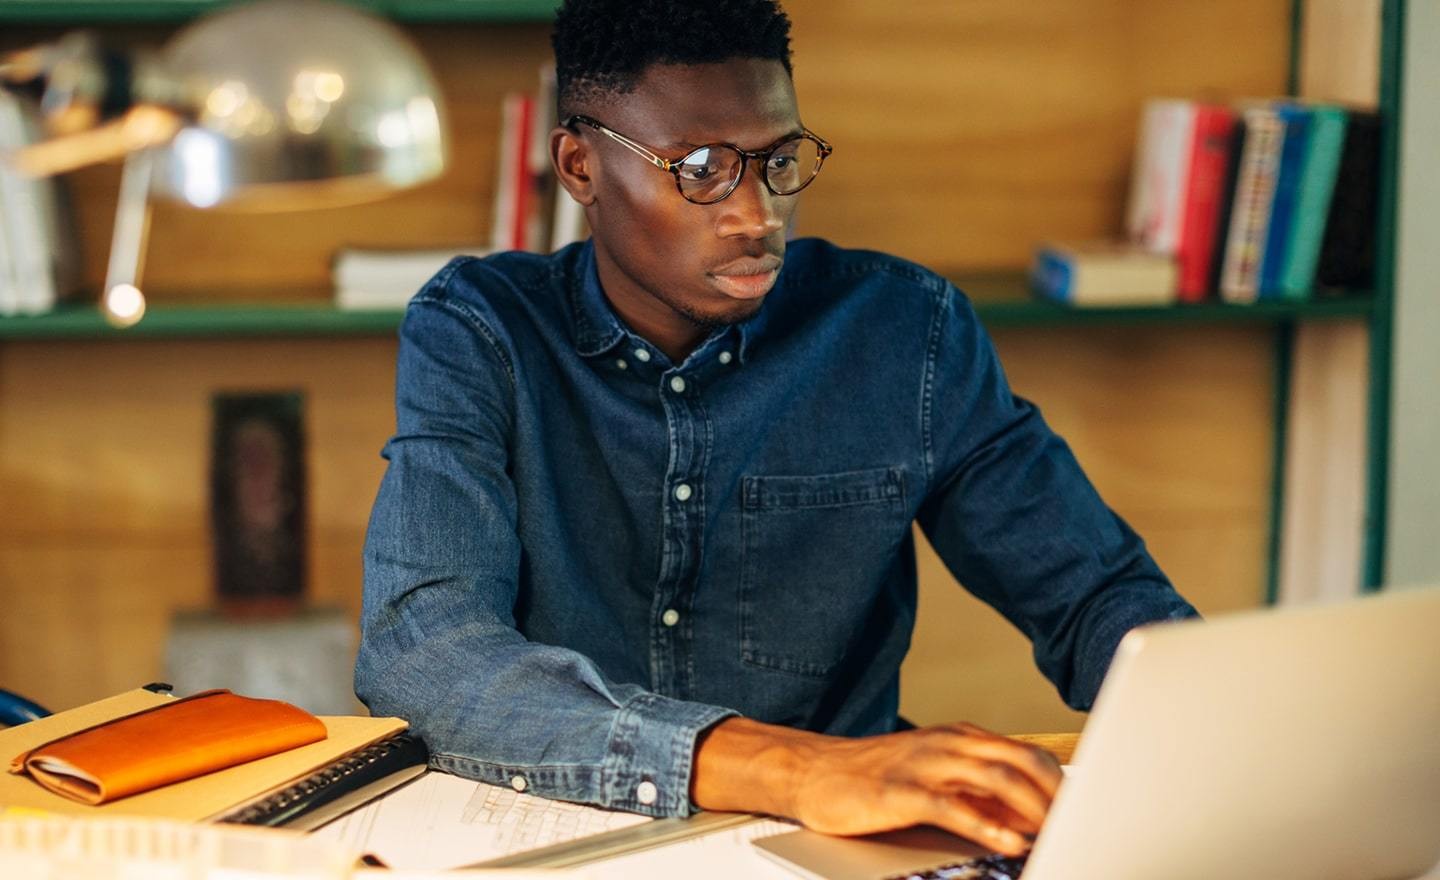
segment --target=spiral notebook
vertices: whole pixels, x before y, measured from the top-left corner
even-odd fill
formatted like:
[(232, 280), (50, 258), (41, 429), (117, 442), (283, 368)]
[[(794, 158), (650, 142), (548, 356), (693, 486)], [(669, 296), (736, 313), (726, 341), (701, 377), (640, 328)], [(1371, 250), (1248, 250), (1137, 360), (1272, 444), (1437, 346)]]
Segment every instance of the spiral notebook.
[[(110, 816), (123, 815), (310, 829), (424, 772), (427, 757), (423, 743), (407, 734), (404, 719), (351, 716), (321, 716), (329, 735), (319, 742), (97, 806), (77, 803), (49, 792), (27, 777), (0, 774), (0, 816), (40, 812), (65, 815)], [(0, 729), (0, 756), (8, 758), (62, 735), (159, 705), (173, 698), (141, 688), (8, 729)]]

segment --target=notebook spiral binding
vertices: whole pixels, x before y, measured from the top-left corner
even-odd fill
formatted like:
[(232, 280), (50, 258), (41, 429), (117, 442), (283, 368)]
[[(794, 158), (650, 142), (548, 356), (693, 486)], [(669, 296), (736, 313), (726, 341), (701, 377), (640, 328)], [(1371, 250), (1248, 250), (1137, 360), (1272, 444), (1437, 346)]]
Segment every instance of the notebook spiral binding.
[(220, 817), (217, 821), (225, 823), (312, 830), (423, 773), (428, 763), (428, 750), (423, 742), (413, 735), (401, 733), (359, 750), (304, 778)]

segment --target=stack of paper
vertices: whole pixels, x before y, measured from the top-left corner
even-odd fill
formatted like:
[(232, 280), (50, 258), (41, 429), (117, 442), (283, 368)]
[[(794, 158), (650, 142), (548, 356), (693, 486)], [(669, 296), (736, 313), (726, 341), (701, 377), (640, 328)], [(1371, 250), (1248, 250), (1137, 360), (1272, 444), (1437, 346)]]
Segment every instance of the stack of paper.
[(418, 250), (378, 250), (344, 249), (336, 254), (332, 271), (336, 307), (349, 310), (396, 309), (405, 307), (408, 302), (440, 269), (457, 256), (482, 256), (490, 251), (487, 246)]

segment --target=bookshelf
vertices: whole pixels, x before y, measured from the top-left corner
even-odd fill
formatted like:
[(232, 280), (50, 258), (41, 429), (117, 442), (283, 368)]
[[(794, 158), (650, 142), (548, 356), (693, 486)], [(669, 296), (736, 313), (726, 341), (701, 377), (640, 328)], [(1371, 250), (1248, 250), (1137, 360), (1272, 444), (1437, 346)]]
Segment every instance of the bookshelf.
[[(1029, 300), (1017, 271), (1037, 239), (1090, 237), (1119, 228), (1140, 101), (1154, 95), (1226, 98), (1286, 92), (1298, 4), (1283, 0), (1172, 4), (1083, 0), (1067, 4), (834, 4), (824, 0), (787, 0), (795, 28), (797, 86), (808, 123), (837, 145), (837, 154), (801, 205), (799, 233), (897, 253), (942, 271), (973, 296), (1020, 393), (1037, 401), (1069, 441), (1104, 494), (1146, 537), (1164, 567), (1207, 613), (1262, 604), (1276, 565), (1290, 354), (1297, 329), (1322, 325), (1362, 325), (1375, 341), (1372, 370), (1387, 368), (1390, 278), (1343, 298), (1291, 303), (1085, 310)], [(86, 304), (31, 318), (0, 319), (0, 495), (12, 511), (0, 533), (0, 589), (17, 598), (0, 626), (0, 681), (62, 706), (153, 678), (171, 610), (205, 603), (209, 588), (204, 484), (208, 393), (219, 388), (301, 388), (307, 393), (314, 464), (312, 598), (347, 608), (358, 606), (360, 539), (383, 463), (376, 454), (391, 428), (395, 312), (343, 313), (328, 305), (328, 259), (337, 246), (439, 246), (487, 239), (499, 98), (505, 90), (532, 88), (535, 67), (548, 53), (549, 2), (379, 2), (431, 58), (450, 106), (456, 163), (443, 183), (352, 211), (258, 218), (156, 206), (146, 277), (152, 310), (138, 328), (115, 332)], [(951, 587), (922, 547), (922, 626), (905, 676), (909, 714), (924, 722), (955, 715), (944, 700), (963, 700), (965, 716), (1001, 729), (1074, 729), (1079, 718), (1054, 708), (1049, 687), (1029, 675), (1028, 645), (985, 609)], [(209, 2), (0, 2), (0, 48), (90, 22), (125, 40), (155, 45)], [(73, 176), (88, 285), (99, 286), (119, 175), (99, 167)], [(953, 173), (937, 176), (920, 162), (896, 161), (897, 143), (910, 155), (951, 155)], [(1372, 437), (1383, 437), (1385, 412), (1372, 382)], [(1400, 0), (1389, 0), (1385, 27), (1398, 33)], [(89, 620), (95, 637), (79, 643), (74, 620)], [(1383, 456), (1371, 462), (1371, 481), (1383, 479)], [(969, 671), (963, 684), (950, 675), (958, 663)]]

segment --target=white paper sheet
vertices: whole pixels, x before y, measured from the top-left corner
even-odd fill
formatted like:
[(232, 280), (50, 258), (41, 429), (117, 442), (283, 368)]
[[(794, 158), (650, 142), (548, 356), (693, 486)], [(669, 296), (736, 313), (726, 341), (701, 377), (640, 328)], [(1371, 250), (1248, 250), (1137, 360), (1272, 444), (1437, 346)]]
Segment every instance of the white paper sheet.
[(590, 864), (583, 868), (593, 880), (634, 880), (638, 878), (667, 878), (682, 877), (686, 880), (796, 880), (796, 874), (763, 855), (749, 843), (753, 839), (796, 830), (796, 825), (772, 819), (758, 819), (752, 823), (715, 832), (661, 847)]
[(382, 798), (315, 831), (315, 836), (334, 838), (357, 850), (375, 855), (393, 868), (415, 870), (439, 870), (457, 867), (651, 821), (648, 817), (546, 799), (438, 772), (429, 772)]

